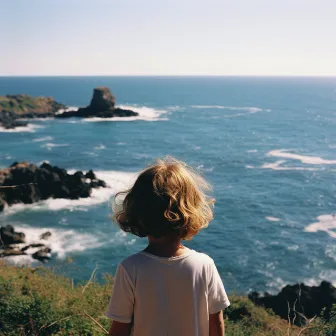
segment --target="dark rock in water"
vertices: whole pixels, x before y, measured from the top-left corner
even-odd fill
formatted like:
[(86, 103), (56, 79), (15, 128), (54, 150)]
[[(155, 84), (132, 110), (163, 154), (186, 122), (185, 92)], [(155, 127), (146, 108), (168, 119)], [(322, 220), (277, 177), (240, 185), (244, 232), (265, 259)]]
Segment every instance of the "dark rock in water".
[[(283, 318), (288, 320), (288, 314), (291, 322), (301, 326), (306, 324), (306, 320), (303, 316), (309, 319), (315, 316), (315, 315), (320, 316), (323, 309), (325, 308), (324, 317), (327, 321), (330, 317), (330, 311), (333, 304), (336, 304), (336, 288), (329, 282), (324, 281), (318, 286), (305, 286), (304, 284), (288, 285), (282, 289), (280, 293), (276, 295), (271, 295), (266, 292), (264, 297), (260, 297), (258, 293), (254, 292), (249, 295), (250, 300), (259, 305), (261, 305), (267, 308), (271, 308), (275, 313)], [(288, 312), (288, 303), (291, 310)], [(294, 319), (295, 314), (296, 315), (295, 322)]]
[(0, 227), (0, 246), (8, 246), (14, 244), (25, 243), (25, 234), (21, 232), (17, 232), (15, 231), (13, 226), (9, 225), (2, 227)]
[(25, 255), (27, 254), (23, 251), (19, 249), (11, 247), (8, 247), (4, 249), (0, 249), (0, 257), (5, 257), (16, 256)]
[(96, 179), (96, 177), (93, 171), (91, 170), (90, 170), (86, 173), (85, 177), (89, 179), (94, 180)]
[(108, 87), (99, 87), (94, 89), (93, 96), (91, 100), (90, 105), (84, 108), (80, 108), (76, 111), (71, 111), (56, 115), (57, 118), (82, 117), (87, 118), (93, 117), (104, 118), (122, 117), (137, 116), (139, 115), (136, 112), (119, 108), (115, 108), (115, 99)]
[(4, 209), (6, 205), (6, 202), (2, 199), (0, 197), (0, 211), (1, 213)]
[(0, 111), (0, 125), (6, 129), (12, 129), (16, 127), (20, 127), (27, 126), (28, 123), (24, 121), (17, 120), (18, 118), (18, 117), (15, 113), (6, 111)]
[[(27, 245), (21, 248), (14, 245), (20, 244), (25, 242), (25, 237), (24, 233), (20, 232), (16, 232), (13, 226), (8, 225), (4, 227), (0, 227), (0, 257), (5, 257), (25, 255), (31, 255), (31, 257), (42, 262), (48, 261), (51, 257), (51, 249), (43, 243), (36, 243)], [(46, 239), (51, 236), (51, 232), (46, 232), (40, 236), (40, 239)], [(40, 248), (37, 252), (33, 253), (34, 251), (29, 250), (33, 248)]]
[(51, 251), (51, 249), (47, 247), (38, 251), (33, 254), (32, 255), (33, 258), (40, 261), (44, 263), (44, 262), (48, 261), (51, 257), (50, 255)]
[(94, 91), (93, 96), (89, 105), (91, 109), (98, 111), (113, 110), (115, 107), (115, 98), (107, 87), (99, 87), (94, 89)]
[(21, 251), (25, 252), (26, 251), (31, 248), (36, 248), (45, 247), (45, 245), (41, 243), (36, 243), (38, 244), (31, 244), (26, 246), (22, 248), (21, 247)]
[[(86, 198), (91, 195), (92, 188), (105, 187), (106, 185), (104, 181), (98, 180), (92, 170), (85, 175), (83, 172), (77, 172), (71, 175), (64, 170), (46, 163), (44, 163), (39, 167), (26, 162), (21, 163), (14, 163), (10, 168), (0, 169), (0, 197), (1, 202), (0, 211), (3, 210), (5, 204), (9, 205), (20, 203), (30, 204), (50, 198), (64, 198), (71, 199)], [(89, 178), (94, 176), (95, 179)], [(2, 186), (7, 188), (1, 188)]]
[(40, 239), (42, 240), (46, 240), (51, 237), (52, 233), (49, 231), (46, 232), (40, 235)]

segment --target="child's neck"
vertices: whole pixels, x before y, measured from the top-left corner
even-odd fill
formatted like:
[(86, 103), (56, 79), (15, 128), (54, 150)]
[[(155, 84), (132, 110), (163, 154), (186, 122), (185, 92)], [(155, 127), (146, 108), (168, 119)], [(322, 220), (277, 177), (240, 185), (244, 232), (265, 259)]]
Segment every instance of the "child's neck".
[(166, 257), (166, 258), (179, 256), (185, 254), (189, 249), (183, 246), (181, 242), (181, 238), (174, 236), (167, 236), (156, 238), (149, 236), (148, 239), (149, 244), (144, 251), (159, 257)]

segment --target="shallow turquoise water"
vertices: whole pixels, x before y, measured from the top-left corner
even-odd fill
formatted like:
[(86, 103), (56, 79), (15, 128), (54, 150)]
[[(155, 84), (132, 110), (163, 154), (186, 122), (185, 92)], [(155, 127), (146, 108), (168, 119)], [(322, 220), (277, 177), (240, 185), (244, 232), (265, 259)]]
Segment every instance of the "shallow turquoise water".
[[(198, 168), (213, 184), (216, 201), (215, 218), (209, 227), (187, 244), (212, 256), (215, 260), (228, 291), (247, 292), (252, 289), (275, 291), (285, 284), (301, 281), (314, 285), (322, 279), (336, 282), (336, 219), (331, 216), (335, 213), (336, 131), (336, 78), (264, 78), (218, 77), (82, 77), (7, 78), (2, 77), (0, 81), (0, 94), (23, 93), (52, 96), (57, 100), (71, 106), (88, 105), (94, 86), (108, 86), (116, 96), (118, 104), (130, 106), (141, 113), (139, 120), (91, 122), (76, 120), (59, 120), (33, 121), (29, 127), (21, 132), (0, 132), (0, 166), (5, 167), (16, 161), (27, 160), (38, 164), (44, 160), (68, 169), (94, 170), (111, 185), (111, 189), (97, 191), (91, 200), (75, 201), (54, 200), (35, 205), (9, 208), (0, 218), (0, 223), (12, 223), (23, 230), (31, 240), (45, 229), (53, 229), (52, 247), (56, 258), (49, 264), (79, 280), (87, 279), (97, 264), (99, 278), (103, 272), (113, 273), (121, 259), (145, 246), (145, 240), (121, 233), (108, 219), (110, 213), (109, 198), (114, 192), (123, 188), (132, 180), (134, 174), (155, 158), (169, 154), (177, 157)], [(68, 265), (63, 260), (70, 255), (75, 263)]]

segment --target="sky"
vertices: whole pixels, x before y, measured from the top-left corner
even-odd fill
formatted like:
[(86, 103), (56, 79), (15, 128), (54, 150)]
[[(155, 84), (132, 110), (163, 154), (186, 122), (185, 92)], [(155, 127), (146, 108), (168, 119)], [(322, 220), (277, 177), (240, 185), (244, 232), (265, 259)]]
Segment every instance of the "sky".
[(336, 0), (130, 0), (0, 0), (0, 76), (35, 75), (219, 75), (336, 76)]

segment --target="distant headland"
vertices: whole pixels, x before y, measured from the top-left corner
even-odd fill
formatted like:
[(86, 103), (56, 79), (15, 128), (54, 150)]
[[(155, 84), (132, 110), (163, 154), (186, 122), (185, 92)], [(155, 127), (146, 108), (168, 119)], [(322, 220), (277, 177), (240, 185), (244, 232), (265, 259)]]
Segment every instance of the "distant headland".
[(26, 94), (21, 94), (0, 96), (0, 126), (1, 126), (7, 129), (12, 129), (18, 127), (26, 126), (28, 122), (21, 119), (48, 118), (69, 118), (73, 117), (90, 118), (94, 117), (99, 118), (128, 117), (138, 116), (138, 113), (131, 110), (122, 109), (115, 106), (115, 98), (107, 87), (96, 87), (93, 92), (93, 96), (90, 103), (87, 107), (83, 107), (76, 110), (67, 111), (68, 107), (65, 105), (56, 101), (51, 97), (33, 97)]

